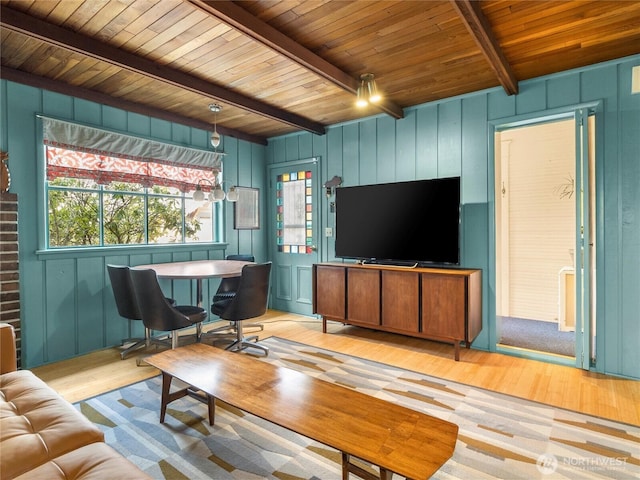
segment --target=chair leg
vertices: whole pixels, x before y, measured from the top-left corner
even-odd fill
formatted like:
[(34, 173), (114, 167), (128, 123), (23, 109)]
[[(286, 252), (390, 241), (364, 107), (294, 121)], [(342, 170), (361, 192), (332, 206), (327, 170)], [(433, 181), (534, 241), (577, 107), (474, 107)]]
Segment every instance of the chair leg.
[(215, 344), (219, 342), (234, 342), (236, 337), (235, 326), (233, 322), (228, 322), (228, 323), (219, 327), (214, 328), (205, 332), (201, 334), (200, 341), (211, 340), (211, 344)]
[(248, 337), (243, 337), (243, 329), (242, 322), (236, 322), (236, 337), (234, 341), (224, 349), (226, 350), (236, 352), (249, 348), (253, 348), (261, 350), (267, 355), (269, 354), (269, 350), (267, 347), (257, 343), (259, 337), (255, 335)]
[[(230, 322), (226, 325), (221, 326), (210, 330), (203, 334), (206, 337), (210, 336), (212, 337), (218, 335), (225, 337), (229, 335), (235, 335), (236, 327), (234, 322)], [(252, 323), (244, 325), (244, 328), (257, 328), (261, 331), (265, 330), (264, 329), (264, 325), (259, 323)]]
[(217, 327), (207, 331), (204, 335), (207, 336), (211, 335), (212, 336), (217, 333), (220, 332), (227, 332), (230, 330), (234, 330), (234, 325), (232, 322), (228, 322), (228, 324)]
[[(125, 349), (121, 351), (120, 355), (122, 360), (126, 359), (127, 356), (137, 350), (141, 348), (146, 346), (146, 339), (142, 339), (129, 346)], [(125, 341), (124, 343), (129, 343)]]
[(235, 341), (224, 349), (233, 352), (238, 352), (246, 349), (251, 348), (262, 350), (265, 354), (266, 357), (269, 353), (269, 348), (259, 343), (243, 340), (239, 342)]
[[(157, 346), (167, 347), (172, 345), (169, 341), (169, 337), (165, 333), (161, 336), (153, 336), (153, 332), (149, 328), (145, 328), (145, 349), (148, 350), (153, 346), (155, 346), (157, 351)], [(136, 365), (139, 367), (146, 367), (151, 366), (145, 362), (144, 363), (144, 359), (152, 355), (152, 353), (148, 353), (140, 356), (136, 359)]]
[(179, 345), (179, 336), (177, 330), (174, 330), (171, 334), (171, 349), (176, 349)]
[[(148, 329), (145, 328), (145, 338), (131, 338), (123, 340), (123, 344), (134, 342), (134, 344), (129, 346), (120, 353), (121, 357), (121, 360), (123, 360), (131, 353), (143, 347), (149, 347), (149, 338), (150, 334)], [(129, 335), (131, 335), (131, 325), (133, 321), (129, 320)]]
[(145, 332), (146, 346), (149, 347), (151, 346), (152, 342), (152, 338), (151, 331), (149, 328), (145, 327)]

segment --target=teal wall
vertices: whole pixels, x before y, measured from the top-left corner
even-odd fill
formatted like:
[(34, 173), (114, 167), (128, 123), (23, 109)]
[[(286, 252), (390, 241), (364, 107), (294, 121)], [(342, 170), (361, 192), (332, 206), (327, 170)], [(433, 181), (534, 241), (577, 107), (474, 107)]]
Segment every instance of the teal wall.
[[(321, 158), (321, 183), (337, 175), (343, 177), (343, 186), (462, 175), (463, 224), (462, 266), (483, 269), (483, 331), (473, 344), (476, 349), (495, 350), (496, 335), (494, 330), (495, 300), (493, 197), (493, 155), (491, 141), (494, 126), (502, 121), (541, 116), (581, 104), (601, 101), (604, 109), (599, 120), (597, 170), (597, 321), (596, 370), (605, 373), (640, 378), (640, 205), (640, 94), (631, 95), (631, 67), (640, 64), (640, 55), (520, 83), (520, 94), (508, 96), (498, 88), (427, 104), (406, 110), (406, 118), (396, 121), (383, 115), (331, 127), (325, 136), (300, 133), (270, 139), (267, 156), (268, 164), (284, 163), (316, 156)], [(320, 228), (335, 226), (328, 199), (322, 195), (322, 215)], [(321, 252), (323, 261), (334, 260), (334, 238), (323, 237)]]
[[(631, 66), (640, 64), (640, 56), (636, 56), (521, 83), (519, 95), (507, 97), (501, 89), (493, 89), (407, 109), (405, 118), (397, 121), (383, 115), (329, 128), (325, 136), (301, 133), (271, 139), (267, 148), (225, 137), (224, 178), (232, 183), (261, 188), (261, 230), (234, 232), (231, 209), (226, 205), (227, 253), (252, 251), (259, 260), (268, 259), (264, 194), (267, 189), (266, 164), (282, 163), (319, 156), (322, 182), (338, 174), (350, 185), (462, 175), (463, 228), (462, 264), (483, 269), (483, 331), (473, 346), (491, 351), (495, 342), (493, 323), (495, 296), (493, 264), (493, 193), (491, 137), (492, 127), (503, 119), (543, 114), (585, 102), (602, 101), (603, 109), (599, 142), (597, 198), (598, 256), (597, 356), (596, 371), (640, 379), (640, 227), (640, 95), (630, 95)], [(222, 257), (225, 251), (209, 246), (109, 249), (92, 252), (37, 254), (38, 222), (38, 137), (36, 117), (38, 113), (206, 149), (209, 133), (3, 80), (0, 84), (0, 149), (10, 152), (11, 191), (19, 195), (19, 219), (21, 298), (23, 334), (23, 366), (30, 367), (59, 360), (117, 343), (126, 333), (126, 323), (117, 316), (107, 278), (105, 265), (110, 262), (131, 264)], [(175, 282), (164, 287), (181, 302), (194, 296), (189, 282)], [(322, 196), (321, 228), (334, 225), (326, 197)], [(332, 260), (334, 250), (333, 239), (322, 238), (322, 260)]]
[[(134, 265), (174, 261), (220, 258), (229, 253), (252, 252), (260, 261), (267, 258), (265, 230), (237, 231), (233, 229), (233, 211), (230, 203), (224, 203), (226, 245), (186, 245), (157, 247), (111, 248), (77, 251), (38, 252), (38, 237), (41, 233), (44, 210), (38, 208), (42, 198), (38, 180), (43, 174), (42, 158), (38, 154), (41, 134), (36, 115), (40, 114), (177, 144), (205, 149), (209, 148), (209, 132), (109, 107), (36, 88), (2, 80), (0, 84), (0, 149), (9, 152), (9, 166), (11, 174), (11, 192), (18, 194), (20, 284), (22, 343), (22, 365), (27, 368), (71, 357), (116, 344), (128, 336), (127, 323), (118, 316), (105, 267), (110, 263)], [(222, 146), (227, 155), (223, 163), (225, 188), (233, 184), (245, 186), (262, 187), (265, 181), (266, 147), (225, 137)], [(192, 302), (195, 296), (195, 285), (186, 281), (164, 282), (163, 289), (180, 303)], [(205, 298), (210, 298), (217, 282), (205, 282)], [(135, 335), (142, 336), (143, 332), (140, 323), (136, 322)]]

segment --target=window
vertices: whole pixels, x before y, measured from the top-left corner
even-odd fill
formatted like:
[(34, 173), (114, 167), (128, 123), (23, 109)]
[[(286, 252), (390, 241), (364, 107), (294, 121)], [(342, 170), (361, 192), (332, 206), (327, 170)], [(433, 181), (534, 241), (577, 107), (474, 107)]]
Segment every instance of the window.
[(300, 171), (278, 175), (276, 186), (276, 231), (278, 251), (284, 253), (290, 253), (313, 254), (312, 199), (312, 171)]
[[(191, 194), (197, 186), (206, 191), (219, 182), (220, 162), (216, 162), (216, 168), (195, 164), (177, 163), (144, 155), (134, 155), (80, 147), (76, 148), (68, 142), (53, 141), (56, 131), (45, 124), (45, 137), (47, 224), (47, 248), (90, 247), (124, 245), (149, 245), (221, 241), (215, 234), (220, 231), (222, 207), (216, 202), (195, 202)], [(159, 143), (125, 136), (125, 141), (132, 139), (134, 143), (120, 149), (135, 151), (138, 142), (153, 143), (155, 157), (183, 148), (169, 145), (166, 151), (156, 148)], [(99, 132), (99, 135), (118, 135), (80, 126), (74, 126), (86, 133)]]

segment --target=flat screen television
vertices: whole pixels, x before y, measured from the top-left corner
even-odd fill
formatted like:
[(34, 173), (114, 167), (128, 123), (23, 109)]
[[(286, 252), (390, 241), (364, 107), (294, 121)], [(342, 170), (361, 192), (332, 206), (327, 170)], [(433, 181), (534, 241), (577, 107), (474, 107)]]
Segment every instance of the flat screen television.
[(336, 234), (335, 249), (336, 257), (354, 259), (372, 263), (425, 264), (449, 264), (458, 265), (460, 261), (460, 176), (450, 178), (343, 187), (336, 189)]

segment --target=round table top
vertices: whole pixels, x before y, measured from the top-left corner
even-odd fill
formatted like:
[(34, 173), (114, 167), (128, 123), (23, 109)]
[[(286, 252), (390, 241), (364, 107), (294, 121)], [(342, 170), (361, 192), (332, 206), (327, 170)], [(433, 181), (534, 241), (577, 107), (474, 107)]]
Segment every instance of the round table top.
[(172, 279), (200, 279), (214, 277), (221, 277), (219, 278), (240, 276), (243, 266), (252, 263), (243, 261), (231, 260), (197, 260), (195, 261), (173, 262), (155, 264), (139, 265), (131, 268), (138, 269), (150, 269), (155, 270), (158, 277)]

